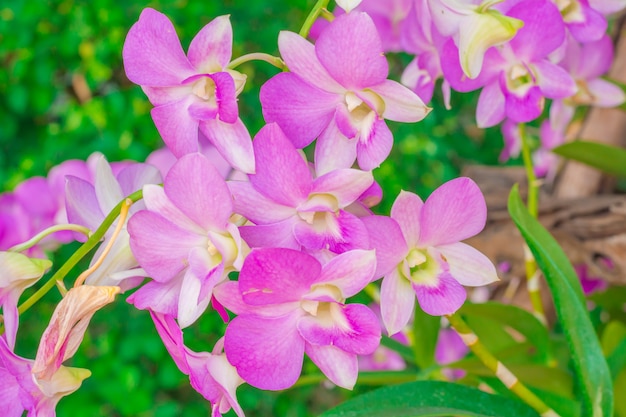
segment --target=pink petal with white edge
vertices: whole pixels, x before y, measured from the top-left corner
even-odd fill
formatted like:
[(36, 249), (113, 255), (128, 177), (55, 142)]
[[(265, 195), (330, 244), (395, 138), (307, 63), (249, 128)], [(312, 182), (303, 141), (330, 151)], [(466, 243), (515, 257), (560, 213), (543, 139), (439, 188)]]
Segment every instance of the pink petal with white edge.
[(415, 303), (415, 292), (407, 279), (401, 275), (398, 268), (393, 268), (384, 278), (381, 285), (380, 302), (382, 320), (389, 335), (393, 335), (403, 330), (413, 315), (413, 311)]
[(225, 182), (213, 164), (201, 154), (196, 153), (186, 155), (180, 158), (169, 171), (164, 181), (164, 190), (169, 199), (186, 215), (205, 230), (224, 230), (232, 213), (232, 204), (230, 192)]
[(489, 258), (476, 249), (464, 243), (460, 242), (448, 245), (438, 246), (437, 249), (446, 259), (449, 266), (450, 275), (461, 284), (465, 286), (479, 286), (486, 285), (499, 280), (495, 267)]
[(294, 250), (281, 248), (265, 248), (254, 250), (248, 255), (239, 275), (239, 288), (246, 303), (253, 305), (260, 305), (277, 304), (298, 301), (310, 290), (311, 285), (315, 283), (321, 271), (321, 265), (316, 259), (306, 253)]
[(283, 205), (295, 207), (308, 197), (311, 189), (312, 179), (311, 173), (305, 160), (283, 133), (277, 124), (272, 123), (263, 127), (255, 137), (254, 144), (254, 149), (256, 165), (256, 174), (249, 176), (250, 181), (259, 192), (271, 198), (276, 202)]
[(542, 60), (532, 64), (537, 76), (537, 84), (541, 90), (541, 92), (545, 97), (555, 99), (568, 97), (573, 95), (577, 92), (577, 87), (574, 81), (567, 71), (560, 67), (546, 60)]
[(462, 285), (458, 282), (448, 272), (444, 272), (437, 277), (438, 281), (436, 286), (413, 284), (413, 288), (417, 297), (419, 304), (423, 311), (430, 315), (437, 316), (451, 314), (457, 311), (463, 304), (466, 298), (466, 292)]
[(111, 167), (105, 157), (101, 154), (96, 163), (96, 169), (94, 177), (94, 187), (99, 206), (103, 212), (108, 214), (125, 196), (117, 179), (114, 175)]
[(156, 126), (164, 142), (173, 154), (178, 158), (188, 153), (198, 152), (198, 121), (191, 116), (188, 110), (193, 101), (193, 97), (188, 97), (178, 101), (155, 107), (151, 111), (151, 115)]
[(146, 184), (159, 184), (163, 182), (162, 176), (157, 168), (149, 164), (135, 163), (122, 169), (116, 176), (119, 183), (122, 189), (122, 194), (126, 196), (141, 189)]
[(295, 74), (308, 83), (325, 91), (340, 94), (345, 93), (345, 88), (343, 87), (333, 79), (317, 58), (314, 45), (299, 35), (295, 33), (287, 31), (280, 31), (278, 39), (278, 46), (282, 57), (290, 71)]
[(356, 160), (356, 149), (357, 141), (355, 140), (346, 138), (339, 130), (335, 122), (333, 120), (323, 132), (322, 132), (317, 140), (315, 148), (315, 169), (318, 176), (323, 175), (336, 169), (349, 168), (353, 165)]
[(487, 210), (485, 200), (481, 191), (474, 181), (466, 177), (462, 177), (447, 182), (435, 190), (423, 205), (421, 216), (421, 235), (419, 240), (420, 246), (435, 246), (455, 243), (478, 234), (485, 226)]
[(388, 127), (382, 119), (377, 119), (371, 127), (371, 131), (367, 132), (362, 131), (357, 146), (357, 158), (360, 168), (364, 170), (372, 170), (377, 167), (386, 159), (390, 152), (393, 145), (393, 137), (391, 132)]
[(189, 61), (198, 71), (206, 73), (220, 71), (226, 67), (230, 61), (232, 53), (232, 28), (230, 22), (229, 16), (219, 16), (203, 27), (193, 39), (189, 47), (188, 54)]
[(409, 250), (402, 232), (397, 222), (392, 218), (374, 215), (361, 218), (368, 231), (370, 243), (370, 249), (376, 249), (377, 267), (373, 279), (377, 279), (388, 273), (398, 265), (406, 256)]
[(332, 259), (322, 267), (322, 271), (316, 282), (319, 284), (330, 284), (335, 286), (341, 290), (343, 298), (348, 298), (354, 296), (364, 288), (372, 280), (376, 266), (376, 255), (374, 250), (353, 250), (341, 254)]
[[(213, 287), (216, 280), (221, 280), (223, 268), (219, 267), (208, 276), (198, 276), (190, 266), (186, 271), (181, 284), (176, 317), (181, 328), (185, 328), (194, 323), (201, 314), (205, 311), (209, 304)], [(201, 297), (203, 292), (208, 293)], [(209, 286), (209, 290), (206, 289), (205, 286)]]
[(478, 127), (483, 128), (494, 126), (501, 122), (506, 117), (505, 97), (501, 90), (499, 82), (495, 81), (488, 84), (484, 87), (480, 94), (479, 99), (477, 104), (476, 117)]
[(589, 91), (593, 97), (593, 105), (600, 107), (615, 107), (621, 105), (626, 101), (626, 97), (624, 91), (616, 85), (608, 81), (597, 78), (599, 79), (590, 80), (587, 84)]
[(158, 214), (147, 211), (141, 211), (132, 216), (128, 223), (128, 231), (130, 235), (130, 244), (132, 252), (143, 269), (156, 281), (164, 282), (170, 280), (186, 267), (188, 254), (192, 247), (206, 247), (206, 237), (183, 230)]
[(346, 352), (334, 346), (317, 346), (307, 343), (305, 347), (305, 351), (310, 358), (327, 377), (333, 383), (343, 388), (352, 389), (356, 382), (358, 375), (358, 364), (357, 355)]
[(275, 202), (257, 191), (250, 182), (238, 181), (229, 181), (227, 184), (233, 196), (234, 208), (235, 212), (245, 217), (249, 220), (257, 224), (267, 224), (280, 222), (296, 214), (296, 209), (293, 207), (282, 205)]
[(388, 76), (388, 64), (383, 52), (381, 41), (374, 23), (366, 13), (360, 12), (355, 12), (336, 17), (334, 21), (321, 33), (315, 45), (315, 51), (318, 58), (334, 79), (346, 88), (359, 90), (382, 83)]
[(261, 88), (260, 93), (263, 115), (267, 123), (276, 122), (296, 147), (300, 149), (310, 144), (332, 120), (337, 104), (341, 103), (343, 99), (342, 95), (326, 92), (308, 83), (293, 73), (281, 73), (268, 80)]
[(8, 345), (11, 349), (14, 349), (16, 340), (16, 336), (19, 325), (19, 314), (17, 305), (22, 291), (10, 291), (4, 294), (0, 293), (0, 307), (2, 307), (3, 317), (3, 323), (5, 331), (5, 338)]
[(381, 334), (380, 324), (375, 314), (366, 306), (359, 304), (353, 304), (343, 305), (338, 303), (330, 302), (328, 306), (328, 311), (318, 308), (317, 316), (307, 315), (298, 320), (297, 328), (303, 338), (312, 345), (328, 345), (335, 346), (344, 351), (355, 354), (370, 354), (379, 346)]
[(202, 132), (216, 148), (222, 157), (236, 169), (244, 173), (251, 174), (255, 172), (254, 151), (253, 152), (252, 140), (248, 131), (241, 119), (237, 119), (234, 123), (226, 123), (220, 120), (206, 120), (201, 122), (199, 127)]
[(167, 196), (162, 186), (152, 184), (148, 184), (143, 187), (143, 199), (147, 209), (160, 215), (182, 229), (198, 235), (202, 235), (206, 233), (206, 229), (199, 225), (191, 219), (176, 206)]
[(161, 283), (156, 281), (152, 281), (148, 282), (127, 298), (127, 302), (133, 305), (138, 309), (142, 310), (146, 310), (175, 317), (177, 315), (182, 275), (179, 279), (173, 279), (165, 283)]
[(411, 192), (401, 191), (392, 206), (390, 215), (399, 225), (407, 245), (410, 247), (416, 247), (420, 239), (421, 229), (420, 223), (421, 221), (421, 214), (424, 204), (420, 197)]
[(151, 8), (146, 8), (142, 12), (137, 23), (132, 26), (127, 35), (122, 52), (125, 71), (128, 78), (133, 82), (140, 85), (157, 86), (172, 86), (176, 85), (196, 72), (184, 53), (174, 27), (169, 19), (163, 14)]
[(246, 382), (255, 387), (267, 390), (279, 390), (288, 388), (296, 382), (301, 373), (303, 360), (305, 343), (296, 328), (296, 324), (301, 314), (297, 312), (272, 319), (247, 315), (238, 316), (229, 325), (226, 330), (224, 348), (228, 361), (235, 366), (239, 374)]
[(523, 123), (531, 121), (539, 117), (543, 111), (545, 104), (545, 99), (539, 87), (537, 86), (532, 86), (522, 97), (515, 94), (505, 93), (506, 101), (505, 105), (507, 117), (516, 122)]
[(385, 109), (382, 115), (383, 118), (390, 120), (402, 122), (416, 122), (422, 120), (429, 113), (430, 109), (424, 103), (419, 96), (398, 82), (390, 80), (386, 80), (382, 83), (369, 88), (379, 95), (385, 101)]
[(267, 225), (243, 226), (239, 228), (243, 240), (252, 248), (272, 247), (288, 248), (296, 250), (301, 250), (301, 245), (296, 239), (293, 232), (294, 226), (301, 220), (294, 216), (277, 223)]
[(353, 169), (338, 169), (321, 176), (314, 181), (311, 193), (329, 194), (337, 198), (339, 207), (343, 208), (357, 200), (361, 194), (367, 190), (372, 184), (374, 180), (372, 173), (370, 172)]

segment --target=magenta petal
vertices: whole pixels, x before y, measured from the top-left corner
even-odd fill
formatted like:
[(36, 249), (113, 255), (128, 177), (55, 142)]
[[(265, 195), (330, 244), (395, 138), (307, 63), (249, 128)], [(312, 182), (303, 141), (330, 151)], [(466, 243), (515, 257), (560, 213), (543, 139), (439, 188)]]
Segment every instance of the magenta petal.
[(278, 390), (285, 389), (293, 385), (300, 375), (303, 361), (305, 343), (296, 329), (296, 323), (300, 314), (291, 314), (272, 319), (246, 315), (238, 316), (231, 322), (226, 330), (224, 350), (230, 363), (234, 365), (240, 375), (246, 382), (255, 387), (267, 390)]
[(384, 278), (381, 285), (381, 296), (380, 300), (381, 314), (386, 330), (390, 336), (402, 331), (413, 315), (413, 311), (415, 303), (415, 293), (409, 281), (401, 275), (398, 268), (393, 268)]
[(484, 87), (480, 94), (477, 106), (476, 114), (477, 124), (480, 128), (484, 128), (494, 126), (504, 120), (506, 114), (505, 101), (505, 97), (501, 90), (500, 85), (497, 81), (488, 84)]
[(408, 252), (408, 248), (401, 230), (397, 222), (392, 218), (381, 216), (369, 216), (361, 219), (368, 231), (370, 243), (370, 248), (376, 250), (377, 266), (374, 278), (377, 279), (388, 273), (399, 264)]
[(386, 80), (382, 83), (369, 88), (383, 98), (385, 105), (385, 109), (382, 116), (385, 119), (402, 122), (416, 122), (421, 120), (428, 114), (429, 110), (420, 97), (406, 87), (395, 81), (390, 80)]
[(461, 284), (465, 286), (482, 286), (499, 280), (495, 267), (489, 258), (476, 249), (466, 244), (460, 242), (442, 246), (438, 246), (437, 249), (445, 258), (450, 268), (449, 272), (451, 276)]
[(209, 75), (216, 85), (215, 90), (215, 94), (219, 109), (219, 119), (226, 123), (234, 123), (239, 119), (236, 95), (235, 83), (231, 75), (226, 72), (217, 72)]
[(205, 73), (219, 71), (225, 68), (228, 64), (231, 58), (232, 50), (232, 29), (228, 15), (217, 17), (201, 29), (191, 42), (188, 52), (188, 57), (191, 64), (201, 72)]
[(413, 287), (418, 300), (419, 304), (423, 311), (430, 315), (437, 316), (452, 314), (458, 310), (463, 304), (466, 298), (466, 292), (462, 285), (457, 282), (447, 271), (437, 277), (438, 281), (436, 286), (413, 284)]
[(316, 259), (305, 253), (290, 249), (278, 248), (254, 249), (246, 259), (239, 275), (239, 287), (245, 302), (252, 305), (263, 305), (293, 302), (299, 301), (304, 293), (309, 291), (311, 286), (321, 273), (321, 265)]
[(539, 60), (544, 58), (562, 44), (565, 38), (565, 27), (560, 13), (557, 7), (549, 0), (526, 0), (515, 5), (506, 15), (522, 20), (524, 22), (524, 26), (518, 30), (517, 35), (509, 42), (516, 56), (528, 62)]
[(105, 216), (102, 212), (99, 205), (93, 185), (82, 179), (69, 175), (67, 179), (65, 191), (67, 217), (69, 222), (83, 225), (94, 231), (98, 228)]
[(322, 66), (315, 53), (314, 45), (295, 33), (287, 31), (281, 31), (278, 38), (279, 49), (282, 57), (290, 71), (297, 75), (310, 85), (315, 86), (327, 92), (341, 93), (346, 90), (332, 78), (326, 69)]
[[(181, 328), (186, 328), (195, 322), (201, 314), (205, 311), (209, 304), (213, 287), (216, 280), (215, 277), (220, 280), (223, 270), (222, 264), (215, 269), (214, 273), (207, 276), (196, 274), (190, 264), (185, 273), (181, 285), (177, 312), (176, 316)], [(201, 250), (198, 247), (193, 249)], [(193, 261), (190, 256), (190, 262)]]
[[(568, 44), (569, 48), (565, 59), (570, 58), (573, 62), (569, 64), (574, 68), (563, 67), (569, 70), (574, 78), (583, 78), (588, 80), (600, 77), (606, 73), (610, 69), (614, 56), (614, 50), (613, 42), (610, 36), (604, 35), (600, 40), (584, 44), (580, 46), (576, 43), (570, 40)], [(575, 48), (579, 50), (579, 54), (572, 54), (571, 49)]]
[(339, 210), (337, 213), (329, 211), (325, 212), (316, 212), (315, 217), (324, 216), (324, 219), (316, 219), (314, 224), (309, 224), (304, 221), (296, 223), (294, 227), (294, 235), (296, 239), (301, 245), (310, 250), (320, 250), (326, 248), (335, 253), (341, 253), (355, 249), (366, 249), (369, 245), (369, 239), (367, 231), (361, 220), (354, 215), (343, 210)]
[(393, 137), (391, 132), (383, 119), (377, 119), (373, 124), (368, 135), (361, 135), (357, 144), (357, 158), (360, 168), (364, 170), (372, 170), (377, 167), (386, 159), (390, 152), (393, 145)]
[(358, 363), (356, 354), (346, 352), (334, 346), (317, 346), (310, 344), (306, 344), (305, 348), (305, 352), (324, 374), (328, 377), (331, 382), (341, 387), (348, 389), (352, 389), (356, 382), (358, 375)]
[(372, 184), (374, 180), (371, 172), (364, 171), (353, 169), (338, 169), (321, 176), (314, 180), (311, 193), (325, 194), (329, 194), (337, 198), (339, 207), (344, 207), (356, 201), (362, 193), (366, 191)]
[(277, 223), (266, 225), (244, 226), (239, 228), (242, 238), (249, 246), (254, 248), (263, 247), (275, 247), (288, 248), (297, 250), (301, 250), (301, 244), (295, 239), (293, 231), (294, 225), (301, 220), (295, 217), (292, 217)]
[(219, 120), (208, 120), (201, 122), (199, 127), (202, 132), (216, 148), (221, 156), (234, 168), (244, 173), (250, 174), (255, 172), (254, 152), (250, 135), (247, 129), (240, 118), (233, 123), (226, 123)]
[(480, 232), (485, 226), (487, 210), (486, 203), (481, 191), (474, 181), (466, 177), (462, 177), (447, 182), (434, 191), (425, 203), (422, 209), (421, 234), (419, 241), (421, 246), (434, 246), (455, 243), (473, 236)]
[(600, 13), (587, 5), (582, 5), (582, 9), (584, 16), (584, 22), (578, 23), (570, 23), (568, 27), (573, 37), (578, 41), (582, 43), (585, 43), (599, 40), (602, 36), (606, 34), (608, 23), (605, 17)]
[(330, 122), (335, 112), (336, 105), (342, 101), (342, 96), (334, 93), (328, 93), (304, 81), (295, 74), (291, 73), (280, 73), (269, 80), (261, 87), (260, 98), (264, 118), (269, 123), (274, 122), (278, 123), (287, 136), (297, 148), (303, 148), (312, 142)]
[(126, 74), (131, 81), (139, 85), (156, 86), (172, 86), (177, 85), (183, 80), (194, 74), (195, 70), (185, 55), (173, 25), (165, 15), (151, 8), (147, 8), (142, 11), (138, 21), (132, 26), (127, 35), (122, 52)]
[(244, 181), (229, 181), (227, 184), (233, 196), (234, 207), (234, 211), (251, 221), (257, 224), (267, 224), (276, 223), (284, 220), (296, 215), (296, 208), (282, 205), (275, 202), (257, 191), (250, 182)]
[(152, 165), (146, 164), (135, 163), (122, 169), (116, 176), (122, 190), (122, 194), (126, 196), (141, 189), (146, 184), (159, 184), (163, 182), (161, 175), (158, 169)]
[(506, 113), (507, 117), (516, 122), (521, 123), (529, 122), (540, 116), (544, 108), (545, 100), (543, 95), (539, 87), (535, 86), (529, 89), (524, 96), (520, 97), (515, 94), (506, 94)]
[(341, 290), (343, 298), (348, 298), (354, 296), (359, 292), (372, 280), (376, 266), (376, 255), (374, 250), (351, 250), (335, 257), (323, 266), (321, 274), (317, 280), (318, 283), (332, 284)]
[(150, 184), (146, 184), (143, 188), (143, 200), (147, 209), (150, 211), (158, 214), (180, 228), (195, 234), (204, 235), (207, 231), (192, 220), (184, 213), (170, 200), (161, 186)]
[(181, 330), (172, 316), (150, 311), (150, 314), (160, 337), (168, 352), (182, 373), (188, 375), (190, 371), (186, 358), (183, 340), (183, 335)]
[(541, 90), (541, 92), (545, 97), (553, 99), (569, 97), (575, 94), (577, 90), (577, 87), (570, 74), (561, 67), (554, 64), (546, 60), (542, 60), (532, 64), (537, 74), (537, 84)]
[(381, 333), (380, 324), (375, 314), (364, 305), (356, 304), (343, 305), (336, 303), (329, 303), (329, 317), (317, 317), (309, 315), (302, 317), (298, 322), (297, 327), (299, 332), (306, 341), (314, 345), (332, 345), (344, 351), (356, 354), (370, 354), (379, 346)]
[(318, 175), (322, 175), (327, 173), (336, 169), (347, 168), (351, 167), (354, 163), (356, 159), (356, 149), (357, 141), (352, 139), (348, 139), (340, 132), (336, 124), (333, 120), (322, 132), (317, 140), (315, 148), (315, 167)]
[(143, 210), (132, 216), (128, 223), (128, 229), (130, 236), (130, 245), (133, 253), (141, 266), (153, 279), (163, 282), (170, 280), (186, 267), (188, 253), (193, 246), (206, 246), (206, 237), (189, 232), (180, 228), (158, 214)]
[(424, 204), (420, 197), (411, 192), (401, 191), (393, 204), (391, 211), (391, 216), (399, 225), (407, 245), (410, 247), (416, 247), (420, 237), (421, 229), (420, 225), (422, 208)]
[(254, 144), (256, 167), (256, 174), (249, 176), (250, 181), (257, 190), (282, 205), (295, 207), (308, 197), (311, 187), (312, 177), (307, 163), (283, 133), (276, 123), (272, 123), (263, 127), (255, 137)]
[(158, 313), (167, 315), (176, 316), (178, 311), (178, 306), (180, 291), (180, 279), (173, 279), (165, 283), (160, 283), (156, 281), (151, 281), (144, 285), (127, 298), (127, 302), (134, 305), (137, 309), (144, 310), (149, 310)]
[(348, 89), (354, 89), (358, 90), (379, 84), (387, 78), (388, 72), (388, 64), (383, 52), (381, 41), (373, 21), (366, 13), (354, 12), (337, 17), (320, 35), (314, 47), (319, 60), (335, 80)]
[(180, 157), (185, 154), (198, 151), (198, 121), (192, 118), (189, 113), (188, 109), (192, 102), (192, 98), (186, 98), (182, 100), (155, 107), (151, 111), (152, 118), (164, 142), (176, 157)]
[(165, 193), (176, 206), (191, 219), (205, 230), (224, 230), (232, 213), (231, 194), (225, 182), (215, 167), (202, 155), (197, 153), (182, 156), (169, 171), (164, 183)]

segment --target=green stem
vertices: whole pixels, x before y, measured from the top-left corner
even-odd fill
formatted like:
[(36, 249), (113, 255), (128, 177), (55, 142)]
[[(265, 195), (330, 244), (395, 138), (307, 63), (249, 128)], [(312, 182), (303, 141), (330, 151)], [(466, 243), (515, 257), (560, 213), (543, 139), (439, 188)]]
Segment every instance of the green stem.
[(230, 62), (228, 66), (229, 69), (233, 69), (244, 63), (254, 60), (264, 61), (276, 67), (281, 70), (285, 70), (286, 66), (282, 59), (269, 54), (263, 53), (251, 53), (239, 57)]
[[(524, 242), (525, 266), (527, 282), (527, 287), (534, 315), (544, 324), (547, 323), (539, 286), (539, 274), (537, 265), (535, 260), (526, 244)], [(527, 136), (523, 125), (520, 125), (520, 134), (522, 141), (522, 154), (527, 177), (528, 188), (527, 195), (527, 207), (529, 212), (534, 218), (538, 218), (538, 208), (539, 182), (536, 177), (534, 172), (534, 168)]]
[(543, 417), (553, 417), (559, 415), (547, 405), (531, 391), (501, 362), (482, 344), (478, 337), (458, 314), (452, 314), (446, 316), (452, 326), (457, 332), (467, 346), (483, 363), (486, 367), (492, 371), (495, 375), (508, 389), (533, 408)]
[(89, 237), (91, 232), (88, 228), (81, 225), (73, 224), (61, 224), (52, 226), (42, 231), (27, 241), (11, 247), (8, 251), (15, 252), (21, 252), (28, 249), (32, 247), (38, 243), (43, 239), (51, 234), (61, 231), (73, 231), (78, 232), (83, 234), (87, 237)]
[[(358, 380), (358, 385), (372, 385), (377, 386), (416, 381), (417, 379), (415, 372), (405, 371), (383, 371), (381, 372), (363, 372), (359, 373)], [(312, 374), (310, 375), (305, 375), (300, 377), (294, 386), (295, 387), (318, 384), (327, 380), (328, 378), (323, 374)]]
[[(79, 261), (97, 245), (105, 235), (107, 231), (119, 215), (120, 211), (126, 200), (125, 198), (112, 209), (98, 228), (91, 236), (57, 271), (42, 287), (33, 294), (23, 303), (17, 308), (20, 315), (26, 311), (42, 298), (47, 292), (55, 286), (58, 281), (62, 281), (65, 277)], [(143, 198), (142, 189), (126, 197), (135, 202)]]
[(306, 39), (312, 26), (318, 17), (323, 13), (322, 10), (326, 8), (330, 0), (318, 0), (309, 14), (306, 19), (302, 27), (299, 32), (299, 35)]

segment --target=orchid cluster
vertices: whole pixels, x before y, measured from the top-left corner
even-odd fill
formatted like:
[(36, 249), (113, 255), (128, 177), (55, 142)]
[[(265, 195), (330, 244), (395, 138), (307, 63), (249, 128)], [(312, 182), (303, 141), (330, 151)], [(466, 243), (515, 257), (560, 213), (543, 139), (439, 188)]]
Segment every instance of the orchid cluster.
[[(58, 399), (76, 390), (91, 372), (62, 365), (77, 351), (93, 314), (123, 292), (135, 308), (148, 311), (169, 354), (194, 388), (211, 403), (213, 417), (233, 410), (239, 416), (245, 415), (236, 398), (236, 388), (244, 383), (268, 391), (292, 387), (301, 375), (305, 354), (333, 384), (349, 389), (355, 385), (361, 364), (379, 348), (382, 332), (400, 339), (416, 308), (436, 317), (454, 314), (467, 299), (465, 286), (482, 286), (498, 280), (495, 267), (485, 255), (462, 241), (478, 234), (486, 223), (486, 203), (477, 185), (467, 177), (446, 182), (425, 200), (406, 190), (396, 197), (389, 217), (371, 211), (383, 194), (372, 173), (389, 155), (394, 139), (386, 121), (413, 123), (427, 117), (436, 79), (444, 77), (444, 94), (483, 88), (476, 115), (480, 126), (531, 121), (542, 114), (545, 98), (553, 99), (551, 128), (565, 126), (575, 104), (614, 105), (624, 101), (611, 84), (599, 78), (611, 62), (604, 14), (615, 11), (606, 2), (579, 0), (562, 7), (547, 0), (454, 3), (446, 0), (399, 0), (382, 9), (378, 1), (337, 1), (343, 8), (330, 22), (316, 23), (313, 43), (297, 33), (282, 31), (277, 39), (281, 58), (257, 54), (232, 59), (232, 30), (228, 16), (217, 17), (198, 32), (185, 54), (170, 19), (156, 10), (146, 8), (129, 31), (122, 51), (127, 78), (141, 87), (154, 107), (150, 113), (166, 147), (155, 152), (143, 163), (127, 161), (109, 164), (103, 155), (95, 154), (86, 161), (68, 161), (54, 168), (47, 178), (33, 178), (0, 197), (0, 294), (4, 328), (0, 341), (0, 410), (9, 415), (52, 416)], [(101, 242), (89, 266), (68, 292), (63, 285), (63, 268), (55, 274), (63, 297), (45, 331), (34, 361), (14, 354), (20, 309), (19, 297), (52, 267), (45, 252), (74, 239), (92, 246)], [(249, 59), (263, 59), (284, 69), (261, 86), (260, 99), (266, 125), (252, 138), (239, 113), (237, 99), (247, 80), (236, 68)], [(223, 337), (204, 352), (195, 352), (185, 345), (183, 331), (213, 309), (227, 324)], [(391, 80), (385, 52), (400, 50), (417, 55), (403, 75), (404, 84)], [(380, 313), (351, 299), (366, 289), (380, 304)]]

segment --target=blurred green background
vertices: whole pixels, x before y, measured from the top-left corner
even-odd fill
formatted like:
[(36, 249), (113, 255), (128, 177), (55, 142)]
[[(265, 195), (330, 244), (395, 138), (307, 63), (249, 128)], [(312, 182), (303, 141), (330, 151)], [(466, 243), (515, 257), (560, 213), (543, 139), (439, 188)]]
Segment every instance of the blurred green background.
[[(130, 159), (141, 161), (153, 150), (163, 145), (149, 115), (151, 106), (139, 87), (129, 82), (124, 74), (121, 53), (125, 35), (144, 7), (152, 7), (166, 14), (174, 22), (185, 49), (198, 30), (216, 16), (230, 14), (234, 32), (234, 57), (251, 52), (278, 53), (276, 41), (279, 30), (298, 31), (314, 0), (141, 1), (137, 0), (49, 1), (14, 0), (0, 5), (0, 184), (2, 191), (9, 191), (26, 178), (47, 173), (51, 167), (67, 159), (86, 159), (93, 151), (101, 151), (111, 161)], [(58, 416), (193, 416), (210, 414), (209, 405), (189, 387), (188, 378), (180, 373), (158, 339), (148, 314), (133, 309), (120, 297), (116, 303), (96, 315), (79, 351), (69, 364), (91, 369), (93, 374), (78, 392), (62, 400), (58, 407)], [(481, 130), (476, 128), (474, 118), (476, 94), (457, 95), (453, 96), (454, 111), (445, 111), (439, 94), (434, 100), (432, 113), (422, 122), (412, 125), (390, 124), (397, 142), (392, 155), (375, 173), (386, 194), (378, 212), (386, 213), (400, 189), (415, 191), (424, 197), (443, 182), (458, 176), (460, 167), (468, 163), (495, 164), (502, 147), (499, 129)], [(239, 389), (240, 403), (249, 416), (314, 416), (352, 393), (318, 384), (279, 393), (265, 393), (246, 386)], [(258, 97), (259, 86), (278, 71), (267, 63), (244, 64), (238, 69), (248, 75), (246, 89), (239, 98), (241, 117), (254, 136), (263, 124)], [(18, 353), (33, 358), (38, 341), (59, 296), (51, 293), (39, 307), (23, 315), (21, 331)], [(210, 315), (186, 333), (186, 341), (196, 350), (209, 350), (224, 326)], [(411, 57), (389, 54), (393, 78), (397, 79)], [(60, 261), (76, 247), (70, 245), (56, 255)]]

